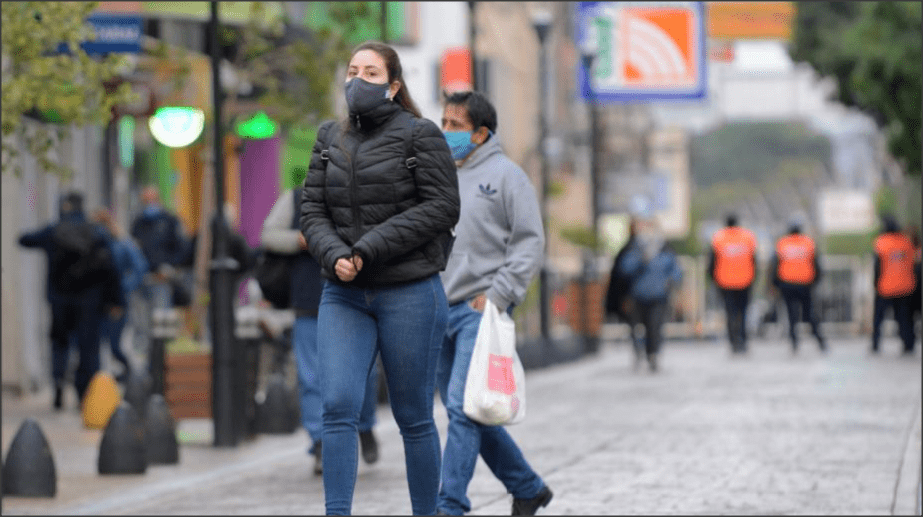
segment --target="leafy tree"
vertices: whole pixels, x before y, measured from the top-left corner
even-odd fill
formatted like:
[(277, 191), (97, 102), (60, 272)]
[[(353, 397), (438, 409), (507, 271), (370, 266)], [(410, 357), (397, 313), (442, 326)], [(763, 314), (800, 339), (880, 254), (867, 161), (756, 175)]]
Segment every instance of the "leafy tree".
[(847, 106), (858, 108), (873, 117), (886, 133), (891, 154), (901, 162), (908, 174), (921, 175), (921, 77), (923, 73), (921, 62), (921, 4), (917, 2), (798, 2), (791, 53), (794, 60), (810, 63), (820, 74), (834, 77), (838, 84), (838, 100)]
[[(109, 122), (113, 105), (131, 100), (132, 93), (127, 83), (116, 87), (110, 82), (124, 65), (123, 56), (113, 54), (100, 59), (88, 56), (78, 44), (94, 37), (93, 29), (85, 20), (99, 2), (2, 2), (2, 171), (22, 174), (21, 164), (18, 159), (20, 142), (24, 142), (28, 152), (36, 158), (40, 169), (68, 178), (73, 170), (51, 152), (64, 137), (67, 125), (104, 124)], [(51, 121), (56, 123), (26, 124), (24, 118), (29, 115), (43, 122)], [(60, 54), (55, 51), (61, 43), (66, 43), (71, 54)]]

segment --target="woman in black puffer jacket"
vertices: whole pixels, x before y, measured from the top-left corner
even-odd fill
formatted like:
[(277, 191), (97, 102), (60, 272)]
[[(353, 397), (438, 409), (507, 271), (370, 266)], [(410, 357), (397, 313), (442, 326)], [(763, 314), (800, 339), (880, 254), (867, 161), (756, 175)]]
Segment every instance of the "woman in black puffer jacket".
[(318, 362), (323, 405), (323, 473), (327, 514), (350, 514), (357, 469), (357, 425), (369, 371), (375, 367), (376, 354), (381, 353), (392, 410), (404, 441), (408, 485), (414, 514), (434, 515), (440, 476), (440, 443), (433, 417), (435, 369), (447, 321), (447, 304), (439, 273), (445, 266), (451, 241), (450, 232), (458, 220), (460, 205), (455, 163), (442, 133), (434, 123), (421, 117), (404, 84), (399, 58), (393, 48), (378, 42), (365, 42), (354, 51), (348, 67), (345, 91), (350, 117), (340, 125), (329, 122), (320, 128), (305, 183), (301, 208), (301, 228), (311, 253), (321, 266), (325, 279), (318, 316)]

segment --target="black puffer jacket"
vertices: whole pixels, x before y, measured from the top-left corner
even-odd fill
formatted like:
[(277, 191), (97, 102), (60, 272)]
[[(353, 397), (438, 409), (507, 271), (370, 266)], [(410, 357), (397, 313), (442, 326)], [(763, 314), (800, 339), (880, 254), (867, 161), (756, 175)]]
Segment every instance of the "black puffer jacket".
[[(334, 269), (337, 260), (357, 254), (363, 259), (363, 268), (354, 280), (346, 284), (358, 287), (394, 284), (423, 279), (444, 269), (447, 261), (448, 231), (457, 224), (460, 208), (456, 167), (444, 136), (434, 123), (426, 119), (417, 119), (397, 103), (389, 102), (378, 107), (367, 117), (351, 118), (348, 131), (340, 123), (328, 129), (329, 161), (325, 167), (321, 158), (322, 144), (316, 141), (304, 187), (300, 225), (311, 253), (321, 265), (325, 277), (338, 282)], [(413, 155), (418, 161), (413, 171), (406, 167), (405, 135), (409, 124), (413, 124)], [(323, 136), (332, 122), (326, 122), (318, 134)]]

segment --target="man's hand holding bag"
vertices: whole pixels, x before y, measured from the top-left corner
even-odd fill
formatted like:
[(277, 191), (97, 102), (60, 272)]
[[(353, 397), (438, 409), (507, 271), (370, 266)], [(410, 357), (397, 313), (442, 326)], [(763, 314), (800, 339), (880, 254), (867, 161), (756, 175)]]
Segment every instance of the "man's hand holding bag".
[(486, 425), (505, 425), (518, 423), (524, 419), (526, 413), (524, 371), (516, 350), (515, 323), (509, 315), (500, 311), (494, 303), (487, 299), (477, 335), (466, 380), (463, 408), (464, 413), (473, 420)]

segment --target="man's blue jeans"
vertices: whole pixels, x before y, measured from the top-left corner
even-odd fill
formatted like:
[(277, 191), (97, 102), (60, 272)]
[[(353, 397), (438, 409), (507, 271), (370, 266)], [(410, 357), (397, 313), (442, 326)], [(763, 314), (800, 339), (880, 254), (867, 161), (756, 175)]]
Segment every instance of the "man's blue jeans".
[(440, 442), (433, 416), (435, 374), (439, 351), (446, 328), (447, 304), (442, 283), (437, 274), (423, 280), (389, 287), (356, 288), (327, 281), (324, 286), (319, 310), (318, 355), (320, 384), (323, 401), (323, 475), (327, 514), (346, 514), (350, 513), (358, 466), (358, 422), (365, 395), (369, 373), (375, 366), (376, 352), (380, 354), (386, 376), (393, 415), (403, 437), (407, 478), (413, 514), (435, 515), (440, 471)]
[(463, 413), (464, 390), (469, 366), (482, 314), (471, 308), (466, 301), (452, 305), (449, 309), (449, 320), (437, 371), (437, 382), (442, 399), (447, 409), (449, 419), (448, 434), (443, 458), (438, 510), (451, 515), (461, 515), (472, 510), (466, 494), (468, 485), (473, 476), (477, 459), (479, 453), (493, 473), (514, 497), (523, 499), (536, 497), (544, 485), (543, 481), (528, 464), (519, 448), (503, 426), (486, 426), (471, 420)]
[[(317, 345), (318, 339), (318, 318), (305, 316), (296, 318), (292, 334), (299, 383), (301, 418), (302, 424), (312, 440), (310, 452), (314, 454), (317, 442), (321, 440), (323, 428), (322, 413), (322, 401), (318, 375), (319, 370)], [(378, 368), (372, 368), (367, 381), (364, 401), (358, 422), (358, 432), (370, 431), (375, 423), (375, 414), (377, 402)]]

